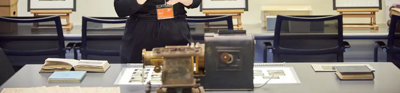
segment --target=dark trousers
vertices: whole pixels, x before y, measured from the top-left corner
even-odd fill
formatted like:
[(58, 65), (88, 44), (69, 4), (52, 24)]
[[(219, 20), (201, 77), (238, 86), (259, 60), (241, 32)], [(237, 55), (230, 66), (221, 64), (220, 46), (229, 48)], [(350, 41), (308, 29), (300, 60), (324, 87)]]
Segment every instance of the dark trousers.
[(121, 61), (124, 63), (142, 63), (142, 49), (150, 50), (155, 47), (163, 47), (166, 45), (185, 45), (189, 43), (190, 39), (190, 33), (189, 28), (187, 22), (184, 18), (179, 18), (163, 20), (157, 20), (154, 18), (143, 18), (131, 17), (126, 24), (126, 30), (124, 33), (121, 49)]

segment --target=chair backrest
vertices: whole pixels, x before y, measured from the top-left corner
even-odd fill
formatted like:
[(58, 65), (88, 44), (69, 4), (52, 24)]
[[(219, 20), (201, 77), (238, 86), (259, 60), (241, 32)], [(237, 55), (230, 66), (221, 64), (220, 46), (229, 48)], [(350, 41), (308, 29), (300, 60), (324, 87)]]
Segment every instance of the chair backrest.
[(15, 71), (12, 66), (3, 50), (0, 47), (0, 85), (1, 85), (9, 79), (7, 78), (10, 78), (15, 72)]
[(228, 16), (228, 15), (226, 16), (189, 16), (185, 19), (189, 22), (187, 23), (204, 23), (209, 22), (207, 23), (214, 22), (226, 21), (226, 23), (227, 29), (232, 30), (233, 30), (233, 27), (232, 16)]
[(275, 30), (275, 34), (273, 46), (274, 46), (273, 53), (274, 59), (273, 57), (274, 62), (342, 62), (344, 49), (343, 42), (342, 17), (341, 15), (333, 16), (284, 16), (278, 15)]
[(121, 58), (120, 57), (120, 46), (122, 42), (122, 37), (125, 30), (125, 24), (127, 19), (125, 18), (111, 17), (83, 17), (82, 20), (82, 38), (81, 55), (82, 59), (106, 60), (107, 60), (111, 63), (119, 63)]
[(388, 63), (389, 62), (393, 62), (397, 67), (400, 67), (400, 15), (392, 15), (389, 29), (388, 40), (387, 58)]
[(0, 31), (0, 46), (4, 51), (15, 68), (19, 68), (26, 64), (43, 64), (46, 58), (52, 57), (61, 58), (65, 58), (65, 51), (64, 38), (63, 34), (61, 21), (59, 16), (51, 16), (47, 17), (0, 17), (0, 27), (2, 28)]
[(216, 32), (220, 30), (233, 30), (233, 25), (232, 16), (228, 15), (224, 16), (188, 16), (186, 19), (189, 24), (189, 28), (190, 28), (193, 41), (200, 41), (200, 42), (204, 40), (204, 33), (207, 32)]

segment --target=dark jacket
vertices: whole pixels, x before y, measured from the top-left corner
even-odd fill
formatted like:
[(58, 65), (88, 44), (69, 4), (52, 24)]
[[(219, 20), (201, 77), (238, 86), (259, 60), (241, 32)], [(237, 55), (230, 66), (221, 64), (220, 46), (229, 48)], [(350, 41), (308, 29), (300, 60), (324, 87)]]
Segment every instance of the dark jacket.
[[(162, 4), (166, 4), (164, 0), (147, 0), (143, 5), (139, 5), (137, 2), (137, 0), (115, 0), (114, 2), (114, 6), (117, 13), (119, 17), (134, 16), (156, 16), (156, 5)], [(187, 15), (185, 10), (184, 7), (191, 8), (195, 8), (199, 6), (201, 2), (201, 0), (193, 0), (193, 3), (189, 6), (184, 6), (183, 4), (179, 3), (175, 4), (173, 7), (175, 16)]]
[[(162, 47), (166, 45), (187, 45), (190, 41), (190, 33), (188, 25), (186, 21), (186, 14), (185, 7), (182, 3), (178, 3), (173, 6), (175, 18), (173, 19), (157, 20), (156, 5), (165, 4), (163, 0), (147, 0), (143, 5), (139, 5), (136, 0), (115, 0), (114, 5), (116, 11), (118, 16), (123, 17), (130, 16), (126, 24), (126, 29), (124, 35), (122, 39), (121, 52), (120, 56), (123, 63), (140, 63), (142, 59), (142, 54), (141, 56), (142, 49), (150, 50), (155, 47)], [(186, 8), (193, 8), (198, 7), (202, 0), (193, 0), (193, 3)]]

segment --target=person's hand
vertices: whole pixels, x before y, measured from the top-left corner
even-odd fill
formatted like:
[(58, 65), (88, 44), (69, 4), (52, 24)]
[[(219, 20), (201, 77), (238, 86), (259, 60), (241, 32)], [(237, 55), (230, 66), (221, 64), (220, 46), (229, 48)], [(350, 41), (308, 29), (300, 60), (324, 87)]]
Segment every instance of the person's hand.
[(137, 2), (139, 5), (143, 5), (147, 0), (137, 0)]
[(180, 2), (182, 0), (169, 0), (167, 3), (167, 5), (173, 5)]
[(186, 6), (190, 6), (192, 4), (193, 0), (170, 0), (166, 3), (169, 5), (173, 5), (177, 3), (181, 3), (185, 5)]

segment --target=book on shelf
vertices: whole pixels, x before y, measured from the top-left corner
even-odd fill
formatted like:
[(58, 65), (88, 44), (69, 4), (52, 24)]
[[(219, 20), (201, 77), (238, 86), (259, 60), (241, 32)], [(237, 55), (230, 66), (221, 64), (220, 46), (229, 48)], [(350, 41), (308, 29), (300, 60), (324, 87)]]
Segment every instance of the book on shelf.
[(372, 70), (366, 66), (339, 66), (337, 67), (336, 68), (336, 75), (337, 75), (339, 79), (344, 80), (370, 80), (374, 79), (374, 70)]
[(48, 82), (53, 83), (80, 83), (86, 75), (86, 71), (57, 71), (52, 74), (51, 75), (48, 79)]
[(98, 72), (106, 72), (106, 71), (110, 66), (110, 64), (105, 60), (77, 60), (73, 59), (55, 58), (47, 58), (45, 61), (45, 62), (40, 71), (41, 72), (46, 72), (65, 71), (70, 71), (73, 69), (76, 71), (81, 71)]

